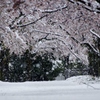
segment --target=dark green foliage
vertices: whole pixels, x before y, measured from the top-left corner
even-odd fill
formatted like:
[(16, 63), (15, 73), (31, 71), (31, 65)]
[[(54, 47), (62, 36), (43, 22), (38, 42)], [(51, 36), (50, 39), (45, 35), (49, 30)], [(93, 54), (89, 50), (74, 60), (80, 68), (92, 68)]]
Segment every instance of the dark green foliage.
[(28, 50), (25, 51), (22, 55), (18, 55), (14, 54), (15, 53), (10, 54), (9, 49), (4, 48), (2, 43), (1, 45), (0, 43), (0, 47), (2, 47), (2, 49), (0, 51), (0, 80), (4, 81), (15, 82), (32, 81), (41, 81), (54, 80), (57, 75), (58, 77), (58, 75), (61, 71), (59, 67), (55, 65), (52, 61), (55, 60), (52, 53), (46, 53), (41, 55), (33, 53), (32, 53)]
[(23, 81), (23, 77), (22, 79), (23, 75), (23, 70), (25, 69), (22, 68), (22, 64), (20, 56), (17, 55), (13, 53), (11, 56), (9, 63), (9, 80), (10, 82)]
[(78, 59), (77, 58), (75, 62), (69, 60), (69, 54), (67, 57), (63, 57), (62, 61), (63, 71), (62, 73), (65, 78), (65, 79), (72, 76), (81, 75), (87, 75), (88, 73), (88, 67), (84, 64)]
[(100, 3), (100, 0), (95, 0), (99, 3)]
[(100, 44), (100, 39), (96, 39), (98, 40), (94, 40), (95, 46), (98, 50), (99, 52), (99, 53), (97, 53), (94, 51), (92, 51), (94, 50), (90, 48), (88, 51), (88, 55), (89, 65), (89, 74), (95, 76), (100, 76)]
[(33, 63), (34, 70), (33, 68), (33, 70), (35, 74), (34, 75), (38, 77), (34, 77), (34, 80), (39, 80), (37, 81), (42, 80), (40, 81), (47, 80), (54, 80), (57, 75), (58, 77), (58, 75), (60, 72), (59, 67), (53, 67), (53, 61), (52, 63), (53, 57), (51, 54), (44, 54), (41, 56), (42, 55), (38, 55)]
[(9, 74), (8, 65), (10, 57), (9, 49), (4, 47), (3, 42), (0, 42), (0, 49), (1, 47), (0, 54), (0, 80), (7, 81), (7, 80), (9, 76)]
[(88, 66), (84, 64), (78, 59), (77, 58), (75, 62), (70, 64), (70, 66), (74, 66), (72, 67), (71, 68), (71, 76), (80, 75), (87, 75), (88, 73)]

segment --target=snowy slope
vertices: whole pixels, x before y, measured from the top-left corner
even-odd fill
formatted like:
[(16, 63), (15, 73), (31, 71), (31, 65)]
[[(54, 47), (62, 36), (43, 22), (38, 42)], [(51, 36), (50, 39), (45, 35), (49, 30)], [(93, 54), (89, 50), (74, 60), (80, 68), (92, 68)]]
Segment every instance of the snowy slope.
[(1, 82), (0, 83), (0, 100), (100, 100), (100, 80), (97, 79), (93, 80), (94, 79), (90, 76), (76, 76), (78, 77), (73, 77), (68, 79), (64, 81), (56, 81), (40, 82), (31, 82), (17, 83)]

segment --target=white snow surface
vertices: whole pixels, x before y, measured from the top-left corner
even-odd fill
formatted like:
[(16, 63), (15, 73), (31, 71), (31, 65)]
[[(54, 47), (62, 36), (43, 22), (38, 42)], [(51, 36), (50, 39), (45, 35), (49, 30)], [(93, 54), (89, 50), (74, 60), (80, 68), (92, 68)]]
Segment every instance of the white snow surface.
[(24, 82), (20, 83), (20, 82), (17, 83), (3, 82), (0, 81), (0, 100), (100, 100), (100, 79), (98, 78), (94, 78), (91, 76), (85, 75), (87, 76), (76, 76), (66, 79), (68, 80), (60, 81), (52, 81), (36, 82)]

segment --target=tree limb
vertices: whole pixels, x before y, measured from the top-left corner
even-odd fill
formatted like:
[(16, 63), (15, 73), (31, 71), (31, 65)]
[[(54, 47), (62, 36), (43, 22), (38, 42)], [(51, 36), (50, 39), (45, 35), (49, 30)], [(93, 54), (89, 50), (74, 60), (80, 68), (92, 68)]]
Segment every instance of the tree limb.
[(63, 35), (64, 36), (54, 33), (47, 32), (35, 29), (30, 33), (35, 32), (37, 32), (47, 34), (56, 35), (54, 36), (66, 37)]
[(67, 46), (65, 42), (59, 39), (57, 40), (61, 41), (65, 46), (66, 45), (67, 48), (68, 48), (68, 49), (70, 52), (72, 54), (78, 59), (82, 62), (83, 62), (83, 59), (76, 55), (68, 46), (68, 44)]
[(86, 42), (82, 42), (81, 45), (83, 45), (83, 44), (87, 46), (92, 49), (95, 53), (100, 55), (100, 52), (94, 48), (91, 44)]
[(17, 25), (17, 27), (24, 27), (29, 25), (34, 24), (38, 21), (42, 19), (47, 16), (47, 14), (39, 18), (32, 22), (20, 25)]
[(41, 11), (43, 13), (51, 13), (59, 11), (68, 7), (65, 5), (64, 6), (57, 9), (49, 10), (38, 10)]
[(100, 35), (98, 35), (95, 31), (94, 33), (93, 29), (90, 29), (90, 32), (94, 35), (100, 39)]
[(79, 4), (80, 5), (86, 9), (90, 11), (100, 13), (100, 8), (96, 8), (92, 7), (94, 5), (88, 6), (87, 3), (89, 4), (90, 3), (83, 1), (85, 0), (68, 0), (72, 3)]
[(86, 5), (86, 4), (79, 2), (77, 3), (79, 4), (86, 9), (90, 11), (100, 13), (100, 10), (96, 9), (97, 8), (93, 8), (91, 7)]

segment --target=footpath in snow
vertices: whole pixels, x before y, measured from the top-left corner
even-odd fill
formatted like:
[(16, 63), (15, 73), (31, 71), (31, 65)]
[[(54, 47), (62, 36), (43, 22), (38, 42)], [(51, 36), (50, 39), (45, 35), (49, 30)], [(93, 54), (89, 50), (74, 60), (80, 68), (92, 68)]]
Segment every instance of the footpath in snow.
[(73, 77), (66, 79), (68, 80), (62, 81), (56, 81), (34, 82), (28, 82), (16, 83), (4, 82), (0, 82), (0, 100), (100, 100), (100, 81), (99, 79), (95, 79), (95, 80), (90, 76), (75, 76), (77, 77)]

